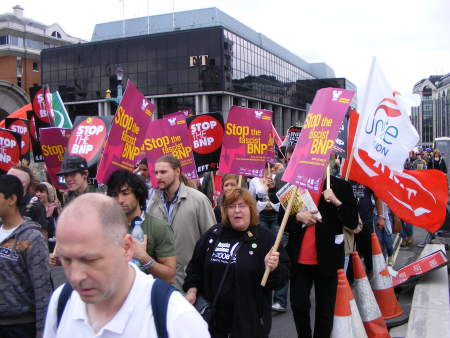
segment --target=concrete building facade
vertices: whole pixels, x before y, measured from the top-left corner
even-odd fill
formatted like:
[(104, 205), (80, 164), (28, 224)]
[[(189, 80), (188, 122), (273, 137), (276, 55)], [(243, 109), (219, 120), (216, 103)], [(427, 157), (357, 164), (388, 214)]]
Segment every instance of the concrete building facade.
[(52, 90), (58, 90), (67, 106), (71, 117), (78, 115), (104, 115), (115, 111), (115, 105), (104, 99), (106, 90), (111, 90), (113, 98), (117, 96), (117, 86), (131, 80), (144, 95), (152, 100), (157, 109), (155, 118), (180, 110), (190, 109), (197, 114), (208, 112), (222, 112), (224, 119), (231, 105), (268, 109), (274, 111), (274, 126), (283, 134), (290, 125), (303, 122), (307, 108), (312, 101), (308, 80), (319, 80), (323, 87), (336, 86), (357, 89), (346, 79), (335, 79), (334, 70), (325, 63), (309, 63), (263, 35), (253, 30), (216, 8), (196, 10), (97, 24), (91, 42), (74, 46), (67, 46), (44, 50), (42, 54), (42, 81), (49, 84)]
[(13, 13), (5, 13), (0, 15), (0, 119), (24, 105), (29, 103), (29, 88), (41, 84), (41, 70), (40, 53), (42, 49), (49, 48), (82, 42), (83, 40), (67, 35), (57, 23), (46, 25), (24, 16), (24, 9), (18, 5), (13, 8)]
[(418, 132), (419, 132), (421, 144), (425, 146), (431, 146), (435, 138), (440, 137), (450, 137), (450, 73), (443, 75), (434, 75), (420, 81), (414, 86), (413, 92), (421, 95), (421, 106), (412, 108), (412, 121)]

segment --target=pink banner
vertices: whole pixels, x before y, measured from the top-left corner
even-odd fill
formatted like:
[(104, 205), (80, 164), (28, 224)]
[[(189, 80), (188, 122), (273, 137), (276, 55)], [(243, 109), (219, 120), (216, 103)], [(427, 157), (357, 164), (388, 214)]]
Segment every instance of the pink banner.
[(311, 107), (307, 116), (292, 157), (284, 174), (282, 180), (303, 188), (305, 188), (314, 193), (320, 192), (322, 186), (324, 169), (328, 165), (329, 157), (343, 119), (354, 94), (354, 91), (337, 88), (325, 88), (317, 91)]
[(103, 154), (98, 167), (96, 179), (100, 182), (106, 184), (114, 171), (121, 169), (132, 171), (137, 162), (141, 157), (141, 148), (145, 139), (146, 131), (154, 111), (154, 105), (139, 92), (131, 81), (128, 81), (124, 95), (116, 112)]
[(247, 108), (243, 107), (234, 106), (229, 110), (228, 119), (225, 128), (225, 132), (220, 161), (219, 166), (219, 172), (223, 174), (232, 174), (256, 177), (263, 177), (265, 165), (270, 152), (269, 145), (269, 137), (271, 133), (272, 125), (272, 112), (267, 110)]
[(72, 131), (71, 129), (66, 129), (53, 127), (51, 128), (40, 128), (40, 141), (42, 152), (46, 166), (48, 171), (53, 185), (58, 189), (66, 189), (65, 185), (60, 182), (56, 174), (60, 170), (68, 142)]
[(181, 110), (176, 112), (164, 115), (163, 118), (169, 118), (178, 117), (180, 115), (184, 116), (184, 118), (190, 117), (194, 115), (193, 114), (191, 110)]
[(154, 186), (156, 182), (154, 173), (155, 165), (155, 161), (162, 156), (167, 155), (172, 155), (181, 162), (182, 172), (187, 178), (192, 179), (198, 178), (196, 165), (195, 163), (185, 117), (181, 115), (157, 120), (151, 122), (147, 129), (146, 137), (143, 143), (142, 149), (146, 152), (149, 173)]

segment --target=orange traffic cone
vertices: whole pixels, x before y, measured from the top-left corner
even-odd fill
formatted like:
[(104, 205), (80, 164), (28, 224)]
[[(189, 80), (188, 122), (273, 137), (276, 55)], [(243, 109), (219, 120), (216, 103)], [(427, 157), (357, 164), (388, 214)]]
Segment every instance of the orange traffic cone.
[(367, 337), (366, 331), (363, 324), (362, 319), (360, 314), (353, 294), (349, 283), (346, 277), (345, 271), (341, 269), (339, 270), (338, 271), (338, 276), (341, 275), (342, 277), (341, 278), (345, 281), (348, 294), (350, 307), (352, 314), (351, 319), (354, 336), (355, 337)]
[(350, 301), (352, 297), (350, 288), (343, 269), (339, 269), (338, 272), (338, 281), (336, 299), (333, 327), (331, 335), (331, 338), (339, 338), (343, 337), (352, 338), (367, 338), (366, 334), (360, 320), (359, 329), (357, 324), (354, 328), (352, 317), (352, 313)]
[[(370, 281), (374, 294), (384, 319), (388, 327), (401, 325), (407, 321), (408, 317), (404, 312), (400, 306), (395, 295), (392, 285), (392, 279), (389, 272), (376, 234), (372, 232), (371, 236), (372, 252), (373, 275)], [(395, 320), (398, 316), (400, 320)]]
[(390, 337), (389, 333), (374, 295), (371, 288), (360, 258), (357, 252), (352, 252), (352, 260), (354, 277), (353, 290), (358, 308), (367, 334), (369, 338), (388, 338)]

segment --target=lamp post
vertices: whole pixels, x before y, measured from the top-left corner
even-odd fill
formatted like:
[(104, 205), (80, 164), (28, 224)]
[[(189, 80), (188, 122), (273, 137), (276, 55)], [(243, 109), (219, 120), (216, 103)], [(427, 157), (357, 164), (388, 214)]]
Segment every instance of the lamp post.
[(117, 88), (116, 86), (117, 92), (117, 96), (115, 97), (111, 97), (111, 91), (112, 90), (108, 89), (105, 91), (105, 99), (108, 101), (115, 102), (118, 106), (120, 103), (123, 96), (123, 88), (122, 84), (124, 72), (122, 67), (120, 65), (118, 66), (117, 66), (115, 74), (117, 82)]

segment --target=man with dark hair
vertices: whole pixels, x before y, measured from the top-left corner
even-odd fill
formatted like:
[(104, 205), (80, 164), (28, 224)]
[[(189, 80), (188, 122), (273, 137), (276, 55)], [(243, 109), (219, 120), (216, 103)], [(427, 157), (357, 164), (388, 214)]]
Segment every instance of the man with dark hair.
[(165, 221), (144, 213), (147, 195), (147, 188), (143, 179), (135, 174), (125, 170), (120, 170), (113, 173), (108, 183), (107, 195), (112, 197), (119, 203), (126, 215), (129, 233), (131, 233), (137, 222), (140, 222), (145, 235), (143, 243), (135, 241), (135, 249), (133, 258), (138, 260), (143, 271), (171, 283), (175, 282), (175, 272), (176, 264), (174, 238), (173, 230)]
[[(167, 337), (209, 337), (207, 325), (196, 310), (178, 292), (166, 293), (157, 287), (159, 282), (150, 276), (145, 274), (129, 262), (133, 256), (134, 242), (127, 230), (125, 213), (118, 203), (110, 197), (96, 193), (87, 193), (77, 198), (65, 207), (59, 218), (56, 236), (58, 245), (56, 251), (61, 260), (69, 284), (64, 284), (53, 293), (48, 307), (44, 338), (63, 337), (157, 337), (158, 324), (163, 320)], [(166, 304), (164, 316), (157, 311)], [(153, 306), (157, 302), (159, 306)]]
[(166, 220), (171, 226), (175, 234), (176, 254), (176, 287), (181, 290), (186, 275), (185, 269), (192, 256), (196, 243), (200, 238), (216, 221), (211, 204), (207, 197), (202, 193), (195, 189), (191, 188), (186, 185), (187, 178), (181, 172), (181, 162), (170, 154), (157, 159), (155, 166), (155, 172), (158, 188), (155, 192), (149, 207), (148, 213), (158, 218)]
[(23, 186), (20, 180), (12, 175), (1, 175), (0, 180), (0, 219), (2, 219), (0, 231), (0, 337), (40, 337), (43, 329), (46, 309), (51, 292), (50, 273), (47, 262), (48, 250), (46, 242), (40, 231), (40, 226), (35, 222), (22, 218), (19, 208), (23, 198)]
[(21, 200), (20, 211), (22, 216), (28, 218), (37, 223), (41, 226), (41, 231), (44, 236), (48, 237), (49, 226), (47, 221), (45, 208), (36, 195), (34, 189), (38, 182), (35, 176), (30, 168), (19, 164), (8, 170), (7, 174), (15, 176), (19, 179), (22, 184), (24, 196)]
[(56, 175), (64, 176), (65, 181), (68, 191), (67, 195), (64, 196), (64, 205), (66, 205), (78, 196), (85, 193), (92, 192), (96, 192), (96, 188), (93, 186), (88, 184), (88, 177), (89, 173), (87, 163), (85, 159), (79, 156), (69, 156), (64, 158), (61, 169)]

